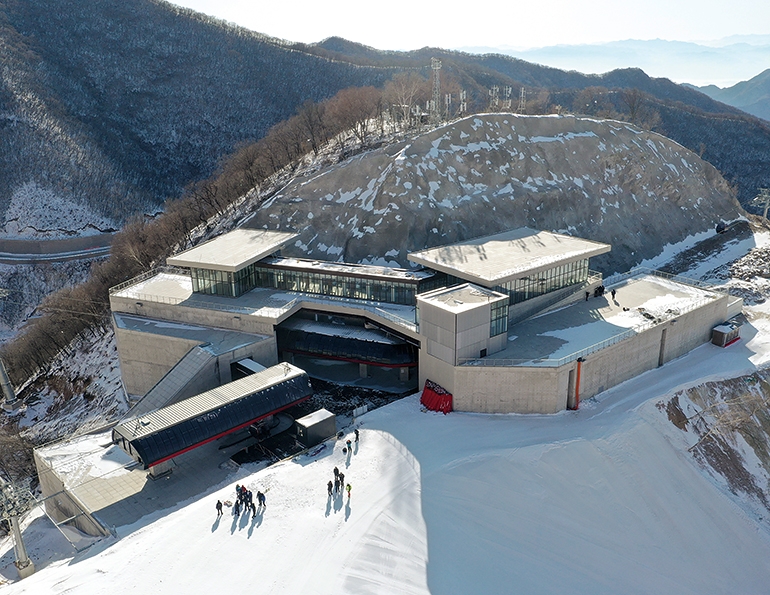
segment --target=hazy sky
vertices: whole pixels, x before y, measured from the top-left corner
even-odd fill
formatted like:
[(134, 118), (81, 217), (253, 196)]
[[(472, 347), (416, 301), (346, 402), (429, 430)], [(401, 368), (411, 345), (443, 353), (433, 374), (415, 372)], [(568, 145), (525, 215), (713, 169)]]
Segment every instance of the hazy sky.
[(335, 0), (325, 2), (317, 0), (179, 0), (173, 3), (191, 8), (269, 35), (294, 41), (313, 42), (335, 35), (381, 49), (407, 50), (428, 46), (451, 48), (475, 46), (531, 48), (562, 44), (592, 43), (628, 39), (661, 39), (685, 41), (714, 40), (737, 34), (770, 34), (770, 0), (559, 0), (537, 1), (488, 0), (484, 2), (435, 2), (408, 0), (372, 1), (362, 0)]

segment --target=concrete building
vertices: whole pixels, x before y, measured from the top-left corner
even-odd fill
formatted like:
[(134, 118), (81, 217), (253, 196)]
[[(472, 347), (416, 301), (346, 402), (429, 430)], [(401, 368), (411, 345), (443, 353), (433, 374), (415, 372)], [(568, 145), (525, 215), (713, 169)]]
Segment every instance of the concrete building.
[[(377, 370), (403, 386), (422, 387), (428, 379), (452, 395), (455, 410), (495, 413), (550, 413), (577, 406), (580, 401), (682, 354), (711, 338), (712, 328), (740, 312), (741, 301), (682, 279), (668, 278), (653, 271), (637, 271), (607, 279), (589, 269), (589, 258), (610, 251), (609, 245), (555, 233), (524, 228), (409, 254), (417, 268), (405, 269), (283, 258), (279, 251), (295, 234), (262, 230), (236, 230), (168, 259), (169, 267), (152, 271), (112, 289), (110, 297), (123, 377), (127, 392), (136, 400), (177, 376), (189, 379), (189, 386), (175, 389), (187, 393), (201, 392), (233, 379), (233, 366), (245, 357), (267, 367), (281, 360), (296, 363), (298, 358), (323, 358), (352, 364), (361, 378)], [(181, 364), (186, 371), (174, 374)]]

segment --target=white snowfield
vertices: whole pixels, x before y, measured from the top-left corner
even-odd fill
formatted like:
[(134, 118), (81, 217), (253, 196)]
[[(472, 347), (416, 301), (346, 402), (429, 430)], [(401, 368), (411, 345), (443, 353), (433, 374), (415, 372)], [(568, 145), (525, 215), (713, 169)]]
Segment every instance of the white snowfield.
[[(41, 532), (38, 520), (27, 540), (40, 568), (36, 575), (3, 588), (7, 594), (197, 594), (255, 592), (278, 594), (424, 594), (520, 593), (651, 594), (767, 593), (770, 585), (770, 538), (765, 509), (728, 493), (691, 461), (684, 437), (655, 406), (660, 397), (682, 387), (712, 379), (735, 376), (767, 364), (770, 354), (765, 320), (744, 328), (744, 340), (724, 350), (709, 344), (584, 403), (580, 411), (547, 416), (449, 414), (422, 412), (416, 397), (410, 397), (360, 417), (361, 440), (348, 459), (342, 452), (343, 441), (331, 443), (315, 457), (305, 456), (264, 469), (242, 467), (229, 482), (161, 514), (148, 516), (135, 525), (116, 528), (120, 538), (106, 540), (71, 558), (54, 528)], [(254, 518), (215, 517), (216, 500), (233, 500), (236, 482), (266, 493), (268, 507)], [(336, 464), (352, 487), (352, 495), (327, 498), (326, 485)]]

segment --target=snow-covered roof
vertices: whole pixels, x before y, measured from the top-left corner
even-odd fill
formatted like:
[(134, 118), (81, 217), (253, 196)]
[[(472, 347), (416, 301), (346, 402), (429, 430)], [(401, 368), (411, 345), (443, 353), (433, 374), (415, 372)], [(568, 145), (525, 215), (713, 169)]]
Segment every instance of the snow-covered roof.
[(487, 287), (497, 285), (521, 276), (540, 272), (567, 262), (593, 257), (610, 251), (611, 245), (546, 231), (539, 231), (525, 227), (409, 254), (408, 259), (413, 262)]
[(268, 257), (263, 259), (261, 264), (278, 267), (284, 269), (288, 268), (307, 271), (322, 272), (327, 272), (358, 277), (384, 278), (390, 281), (416, 282), (436, 275), (434, 271), (422, 269), (418, 270), (413, 270), (365, 264), (358, 264), (283, 257)]
[(323, 408), (296, 420), (296, 423), (305, 427), (309, 427), (314, 425), (318, 423), (331, 417), (335, 417), (335, 415), (327, 410)]
[(444, 309), (457, 313), (471, 309), (479, 305), (497, 301), (503, 299), (508, 300), (508, 296), (504, 294), (471, 284), (467, 283), (462, 285), (438, 289), (418, 296), (418, 301), (423, 301), (437, 305)]
[(167, 259), (167, 264), (175, 266), (235, 272), (273, 253), (290, 241), (299, 236), (295, 233), (258, 229), (236, 229)]

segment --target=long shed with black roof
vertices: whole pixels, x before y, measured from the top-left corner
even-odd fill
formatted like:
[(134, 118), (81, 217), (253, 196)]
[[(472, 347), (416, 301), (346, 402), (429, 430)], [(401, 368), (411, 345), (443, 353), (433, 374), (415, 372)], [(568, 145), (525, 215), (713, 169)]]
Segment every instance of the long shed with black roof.
[(112, 440), (146, 469), (164, 462), (220, 437), (246, 427), (255, 422), (286, 409), (310, 397), (312, 393), (309, 377), (303, 370), (287, 363), (283, 363), (142, 415), (122, 420), (112, 431)]

